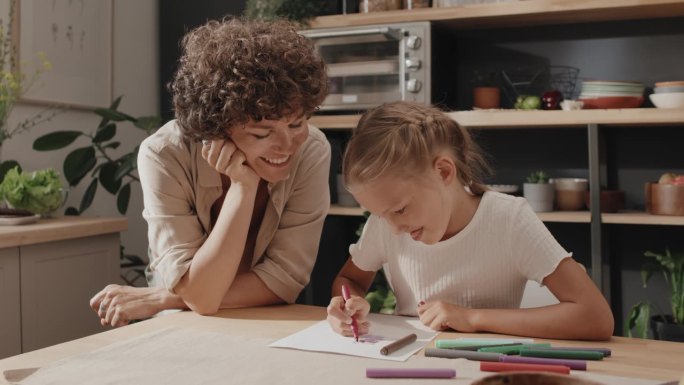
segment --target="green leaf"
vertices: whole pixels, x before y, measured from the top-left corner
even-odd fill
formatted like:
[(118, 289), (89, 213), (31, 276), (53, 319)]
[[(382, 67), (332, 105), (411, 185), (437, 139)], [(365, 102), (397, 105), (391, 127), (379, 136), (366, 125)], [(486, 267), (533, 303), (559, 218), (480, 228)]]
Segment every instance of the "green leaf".
[(97, 129), (96, 133), (93, 139), (92, 138), (92, 143), (100, 143), (111, 139), (115, 136), (116, 132), (116, 126), (114, 123), (110, 123), (102, 127)]
[(79, 210), (74, 207), (70, 206), (65, 210), (64, 215), (71, 216), (76, 216), (80, 215)]
[(150, 133), (154, 130), (160, 126), (161, 120), (160, 116), (146, 116), (144, 117), (139, 117), (135, 125), (136, 127), (146, 131), (146, 132)]
[(114, 175), (114, 179), (120, 180), (131, 172), (137, 168), (136, 162), (137, 158), (132, 154), (128, 154), (122, 158), (118, 168)]
[(97, 177), (91, 181), (91, 182), (84, 194), (81, 200), (79, 211), (82, 213), (90, 207), (94, 199), (95, 194), (97, 190), (98, 181)]
[(119, 142), (111, 142), (107, 144), (102, 146), (103, 149), (109, 148), (116, 149), (120, 146), (121, 143)]
[(112, 194), (116, 194), (119, 190), (121, 186), (121, 179), (115, 179), (115, 173), (119, 167), (118, 163), (114, 162), (108, 162), (104, 163), (100, 169), (99, 178), (101, 184), (108, 192)]
[(120, 189), (117, 199), (117, 208), (119, 212), (123, 215), (125, 215), (127, 211), (129, 203), (131, 193), (131, 189), (130, 184), (126, 184)]
[(49, 151), (63, 148), (74, 142), (79, 136), (84, 135), (81, 131), (58, 131), (44, 135), (36, 139), (33, 144), (33, 149), (37, 151)]
[(122, 96), (119, 96), (114, 100), (110, 106), (109, 110), (117, 110), (119, 106), (122, 99)]
[(96, 114), (106, 119), (117, 122), (124, 121), (128, 121), (135, 122), (138, 120), (133, 117), (124, 113), (115, 110), (104, 108), (98, 108), (94, 110)]
[(22, 171), (21, 167), (18, 162), (17, 162), (13, 160), (9, 160), (0, 163), (0, 181), (4, 180), (5, 175), (9, 170), (15, 168), (13, 167), (18, 167), (18, 172), (21, 173)]
[(63, 168), (65, 177), (71, 186), (77, 185), (81, 180), (96, 164), (95, 152), (94, 148), (89, 146), (77, 149), (68, 154), (64, 161)]

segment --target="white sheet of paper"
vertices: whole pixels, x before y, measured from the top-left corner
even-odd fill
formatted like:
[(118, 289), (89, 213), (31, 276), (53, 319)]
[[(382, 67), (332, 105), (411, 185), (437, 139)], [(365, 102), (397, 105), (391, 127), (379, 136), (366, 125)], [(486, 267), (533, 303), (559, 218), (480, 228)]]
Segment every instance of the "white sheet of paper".
[[(272, 343), (268, 346), (274, 347), (343, 354), (371, 358), (395, 361), (406, 361), (409, 357), (422, 348), (438, 334), (424, 326), (417, 318), (375, 314), (369, 314), (370, 328), (369, 333), (361, 337), (358, 343), (353, 337), (345, 337), (334, 332), (327, 321), (322, 321), (308, 328)], [(380, 348), (414, 332), (418, 336), (416, 341), (386, 356), (380, 353)]]

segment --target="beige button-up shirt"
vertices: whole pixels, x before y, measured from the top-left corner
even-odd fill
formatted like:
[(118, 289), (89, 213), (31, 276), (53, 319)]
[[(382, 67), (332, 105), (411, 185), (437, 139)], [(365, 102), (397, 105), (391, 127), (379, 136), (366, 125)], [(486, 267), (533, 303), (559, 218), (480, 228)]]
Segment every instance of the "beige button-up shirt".
[[(143, 216), (148, 224), (149, 256), (148, 279), (151, 286), (165, 287), (172, 290), (187, 271), (195, 254), (212, 230), (210, 215), (212, 205), (222, 193), (221, 176), (201, 157), (201, 143), (186, 138), (174, 120), (167, 123), (141, 144), (138, 157), (138, 169), (143, 192), (144, 205)], [(268, 184), (269, 200), (256, 241), (251, 268), (267, 287), (286, 302), (293, 303), (308, 282), (316, 259), (323, 223), (329, 209), (330, 201), (328, 182), (331, 152), (329, 142), (319, 129), (310, 125), (308, 138), (294, 156), (290, 175), (286, 180)]]

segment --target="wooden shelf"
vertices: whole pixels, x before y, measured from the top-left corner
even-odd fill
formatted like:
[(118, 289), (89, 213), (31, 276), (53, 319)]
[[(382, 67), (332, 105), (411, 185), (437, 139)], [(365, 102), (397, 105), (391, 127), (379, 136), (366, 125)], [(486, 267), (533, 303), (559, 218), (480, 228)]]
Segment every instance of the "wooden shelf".
[[(589, 124), (596, 124), (608, 126), (635, 126), (646, 125), (651, 126), (684, 125), (684, 109), (636, 108), (638, 109), (582, 110), (577, 111), (509, 110), (490, 110), (458, 111), (447, 114), (464, 127), (476, 129), (529, 128), (584, 127)], [(324, 130), (345, 130), (354, 129), (361, 115), (318, 115), (310, 117), (310, 123)]]
[(332, 204), (330, 208), (328, 215), (347, 216), (363, 216), (364, 209), (360, 207), (346, 207)]
[(481, 129), (492, 128), (556, 127), (581, 127), (591, 124), (596, 124), (608, 126), (671, 125), (684, 125), (684, 109), (633, 108), (635, 109), (592, 109), (573, 111), (566, 111), (556, 110), (552, 111), (536, 110), (488, 110), (460, 111), (448, 113), (451, 117), (465, 127)]
[[(642, 212), (626, 212), (624, 213), (606, 213), (602, 214), (602, 223), (607, 224), (649, 225), (684, 225), (684, 216), (671, 216), (653, 215)], [(556, 211), (552, 212), (537, 213), (539, 217), (543, 222), (566, 223), (590, 223), (590, 213), (587, 211)], [(331, 205), (329, 215), (346, 216), (363, 216), (364, 209), (360, 207), (344, 207), (335, 205)]]
[(658, 18), (667, 18), (684, 16), (684, 1), (679, 0), (526, 0), (497, 3), (465, 5), (452, 7), (430, 8), (325, 16), (316, 18), (310, 23), (310, 28), (327, 28), (424, 21), (430, 21), (440, 24), (448, 25), (451, 29), (477, 29), (577, 23)]

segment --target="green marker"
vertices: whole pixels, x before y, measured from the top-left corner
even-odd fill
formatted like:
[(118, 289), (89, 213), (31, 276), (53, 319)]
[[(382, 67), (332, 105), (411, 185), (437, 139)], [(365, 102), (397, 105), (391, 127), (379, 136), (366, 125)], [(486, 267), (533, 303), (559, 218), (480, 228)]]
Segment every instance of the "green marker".
[(569, 350), (550, 350), (541, 348), (543, 349), (520, 349), (520, 355), (529, 357), (552, 358), (569, 359), (592, 360), (602, 360), (604, 356), (603, 353), (595, 351)]
[(520, 354), (520, 351), (524, 349), (530, 349), (548, 347), (552, 346), (548, 343), (540, 343), (536, 344), (527, 344), (523, 345), (521, 344), (508, 346), (488, 347), (484, 347), (477, 350), (483, 352), (487, 352), (500, 353), (508, 355), (516, 354)]

